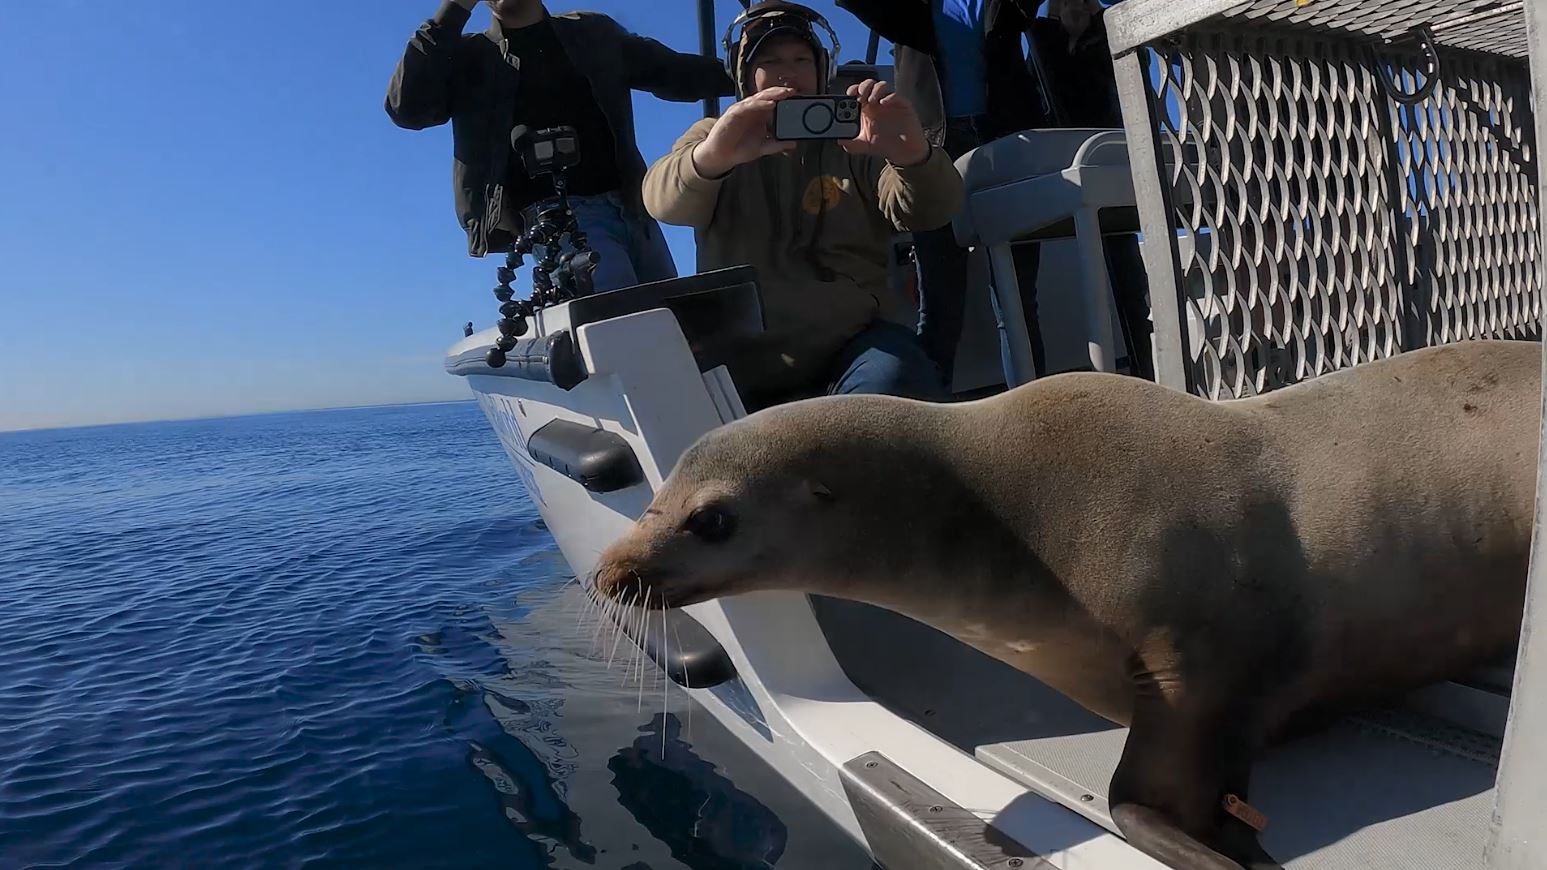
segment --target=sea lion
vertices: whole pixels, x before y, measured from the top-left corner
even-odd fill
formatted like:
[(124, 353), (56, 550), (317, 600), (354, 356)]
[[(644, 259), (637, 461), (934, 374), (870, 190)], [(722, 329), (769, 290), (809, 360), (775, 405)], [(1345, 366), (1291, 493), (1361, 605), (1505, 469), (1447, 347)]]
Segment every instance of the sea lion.
[(868, 602), (925, 622), (1040, 679), (1096, 713), (1132, 728), (1108, 793), (1113, 820), (1131, 844), (1171, 866), (1189, 868), (1276, 867), (1258, 843), (1247, 796), (1252, 756), (1304, 714), (1374, 701), (1467, 671), (1508, 651), (1519, 636), (1532, 525), (1541, 395), (1541, 344), (1480, 340), (1421, 350), (1341, 371), (1253, 398), (1216, 403), (1133, 378), (1094, 373), (1057, 375), (978, 402), (938, 405), (880, 396), (822, 397), (765, 410), (706, 434), (687, 451), (635, 526), (603, 553), (591, 582), (599, 594), (671, 607), (754, 590), (795, 590)]

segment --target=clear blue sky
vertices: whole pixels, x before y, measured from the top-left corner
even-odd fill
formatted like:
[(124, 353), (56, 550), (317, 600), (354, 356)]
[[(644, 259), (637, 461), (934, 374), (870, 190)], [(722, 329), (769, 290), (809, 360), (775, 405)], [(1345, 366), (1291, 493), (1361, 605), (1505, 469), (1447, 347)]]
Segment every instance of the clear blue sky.
[[(382, 108), (387, 82), (410, 34), (434, 10), (437, 0), (250, 0), (246, 2), (19, 0), (0, 3), (0, 31), (8, 35), (0, 60), (0, 99), (5, 118), (0, 139), (0, 430), (466, 397), (466, 385), (442, 372), (441, 355), (470, 319), (481, 327), (493, 322), (492, 259), (470, 259), (451, 207), (449, 126), (416, 133), (393, 127)], [(590, 0), (576, 7), (550, 3), (550, 11), (592, 8), (682, 51), (697, 51), (693, 0)], [(660, 156), (702, 110), (636, 93), (639, 143), (648, 161)], [(844, 59), (862, 58), (868, 33), (851, 18), (818, 0), (841, 35)], [(667, 228), (680, 271), (693, 270), (691, 235)], [(720, 27), (741, 8), (735, 0), (718, 0)], [(470, 27), (485, 28), (488, 13), (480, 8)]]

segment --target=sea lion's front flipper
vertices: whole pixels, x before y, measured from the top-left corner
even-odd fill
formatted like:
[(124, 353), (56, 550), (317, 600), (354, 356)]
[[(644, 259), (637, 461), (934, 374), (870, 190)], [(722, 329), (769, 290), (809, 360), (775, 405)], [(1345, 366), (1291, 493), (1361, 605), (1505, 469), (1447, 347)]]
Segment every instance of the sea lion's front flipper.
[(1114, 822), (1128, 843), (1142, 852), (1176, 870), (1243, 870), (1243, 865), (1228, 858), (1184, 832), (1157, 809), (1135, 803), (1111, 804), (1110, 812)]
[(1247, 758), (1226, 781), (1226, 794), (1220, 804), (1221, 814), (1217, 835), (1210, 838), (1219, 851), (1251, 870), (1283, 870), (1282, 866), (1261, 846), (1258, 833), (1265, 825), (1267, 819), (1247, 803), (1250, 762)]
[[(1132, 726), (1109, 790), (1110, 813), (1121, 834), (1137, 849), (1178, 870), (1281, 870), (1280, 865), (1263, 850), (1252, 827), (1241, 819), (1253, 813), (1245, 802), (1250, 769), (1251, 749), (1245, 735), (1232, 734), (1228, 717), (1169, 707), (1164, 700), (1140, 698), (1136, 703)], [(1244, 804), (1235, 816), (1225, 810), (1226, 795), (1233, 795)]]

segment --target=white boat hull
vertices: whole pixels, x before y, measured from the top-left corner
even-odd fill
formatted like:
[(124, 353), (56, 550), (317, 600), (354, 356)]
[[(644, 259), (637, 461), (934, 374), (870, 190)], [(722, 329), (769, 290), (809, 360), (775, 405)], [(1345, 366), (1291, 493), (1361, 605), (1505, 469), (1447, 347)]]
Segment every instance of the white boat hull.
[[(845, 787), (845, 764), (864, 770), (862, 758), (882, 757), (1037, 856), (1057, 867), (1147, 868), (1160, 866), (1096, 823), (1034, 794), (1027, 788), (889, 710), (855, 687), (834, 657), (806, 595), (761, 592), (703, 603), (684, 609), (713, 635), (734, 665), (736, 678), (710, 688), (689, 688), (684, 691), (800, 791), (835, 824), (880, 856), (855, 810), (853, 776)], [(573, 572), (585, 578), (601, 551), (634, 522), (679, 456), (701, 434), (744, 413), (723, 368), (701, 374), (672, 312), (657, 308), (581, 326), (573, 331), (587, 377), (570, 389), (489, 369), (476, 361), (497, 335), (493, 330), (470, 337), (451, 350), (447, 368), (464, 376)], [(642, 481), (615, 492), (595, 493), (531, 456), (532, 436), (555, 419), (601, 429), (622, 439), (637, 458)], [(539, 333), (568, 328), (563, 305), (543, 311)]]

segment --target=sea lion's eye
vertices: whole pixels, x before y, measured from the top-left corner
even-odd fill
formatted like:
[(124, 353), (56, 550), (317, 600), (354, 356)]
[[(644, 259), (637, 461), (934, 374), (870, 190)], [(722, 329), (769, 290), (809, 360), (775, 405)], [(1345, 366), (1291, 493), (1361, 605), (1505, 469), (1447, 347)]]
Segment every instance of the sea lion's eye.
[(717, 543), (725, 541), (733, 534), (735, 527), (735, 519), (731, 514), (720, 508), (711, 506), (697, 509), (692, 512), (684, 524), (684, 529), (707, 543)]

